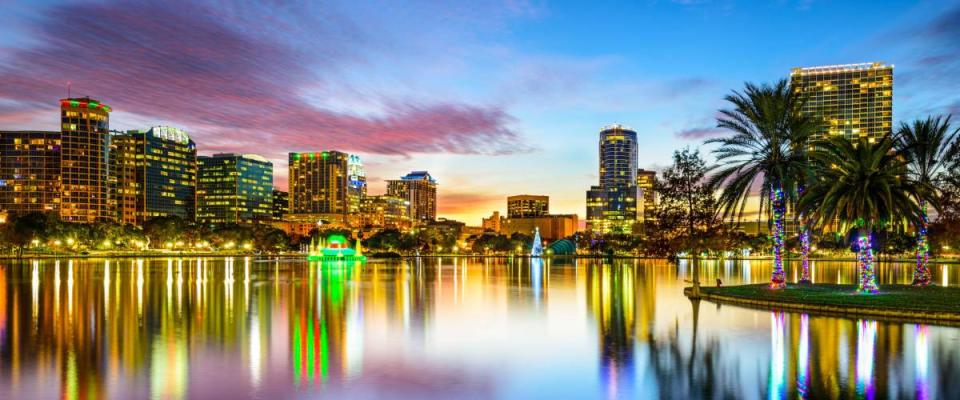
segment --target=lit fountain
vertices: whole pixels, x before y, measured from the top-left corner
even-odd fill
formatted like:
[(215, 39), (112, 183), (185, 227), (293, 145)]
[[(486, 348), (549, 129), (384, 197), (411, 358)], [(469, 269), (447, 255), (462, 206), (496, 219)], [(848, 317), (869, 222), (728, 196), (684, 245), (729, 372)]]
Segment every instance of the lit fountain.
[(329, 236), (326, 240), (321, 239), (318, 244), (312, 237), (308, 252), (308, 260), (313, 261), (365, 261), (366, 257), (362, 253), (362, 248), (358, 238), (356, 242), (355, 249), (349, 247), (348, 240), (342, 235), (334, 234)]

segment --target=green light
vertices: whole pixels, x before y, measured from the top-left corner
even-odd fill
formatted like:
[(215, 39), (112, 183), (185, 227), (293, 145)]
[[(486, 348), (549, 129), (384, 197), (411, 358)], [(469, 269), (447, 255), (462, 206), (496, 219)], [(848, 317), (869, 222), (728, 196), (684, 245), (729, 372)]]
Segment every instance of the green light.
[(75, 108), (79, 107), (79, 101), (75, 100), (71, 100), (70, 102), (70, 106)]
[(310, 159), (314, 159), (315, 158), (315, 154), (314, 153), (310, 153), (309, 156)]
[(321, 155), (323, 159), (327, 159), (329, 154), (327, 153), (329, 152), (322, 152)]

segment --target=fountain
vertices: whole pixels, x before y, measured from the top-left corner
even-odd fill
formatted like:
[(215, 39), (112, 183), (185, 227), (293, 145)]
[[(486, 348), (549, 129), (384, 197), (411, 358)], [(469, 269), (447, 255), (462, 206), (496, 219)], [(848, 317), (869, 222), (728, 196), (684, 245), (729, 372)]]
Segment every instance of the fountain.
[(365, 261), (366, 257), (362, 253), (362, 247), (358, 238), (356, 242), (355, 249), (349, 247), (347, 239), (342, 235), (334, 234), (329, 236), (326, 240), (321, 240), (318, 244), (312, 237), (308, 253), (308, 260), (313, 261), (323, 261), (327, 260), (336, 261), (342, 260), (351, 261)]

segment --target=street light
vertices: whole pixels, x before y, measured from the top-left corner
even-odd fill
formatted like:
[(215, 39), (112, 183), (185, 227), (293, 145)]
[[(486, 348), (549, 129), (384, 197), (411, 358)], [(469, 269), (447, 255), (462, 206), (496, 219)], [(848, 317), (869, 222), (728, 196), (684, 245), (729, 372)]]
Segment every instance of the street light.
[(246, 250), (250, 250), (252, 248), (252, 244), (250, 243), (245, 243), (244, 242), (243, 247)]

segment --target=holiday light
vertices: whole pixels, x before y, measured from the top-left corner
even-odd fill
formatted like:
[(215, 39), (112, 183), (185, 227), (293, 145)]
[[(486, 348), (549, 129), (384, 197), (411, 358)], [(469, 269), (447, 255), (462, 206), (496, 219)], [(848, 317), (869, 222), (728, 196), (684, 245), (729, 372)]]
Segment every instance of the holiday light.
[(801, 276), (799, 282), (802, 283), (811, 283), (811, 279), (809, 269), (809, 254), (811, 246), (810, 245), (810, 234), (809, 230), (806, 226), (802, 226), (800, 234), (801, 258), (802, 265)]
[(858, 256), (858, 260), (861, 277), (858, 291), (862, 293), (878, 293), (878, 288), (875, 279), (873, 257), (871, 245), (871, 239), (869, 234), (861, 234), (858, 240), (859, 251)]
[(916, 255), (916, 268), (914, 272), (913, 285), (918, 286), (926, 286), (931, 284), (931, 274), (928, 268), (929, 256), (929, 244), (927, 238), (928, 219), (926, 207), (926, 203), (921, 200), (921, 222), (919, 229), (917, 240)]
[(785, 274), (783, 268), (782, 254), (784, 229), (783, 223), (785, 211), (784, 196), (783, 191), (779, 188), (771, 187), (770, 197), (772, 210), (774, 219), (773, 230), (773, 240), (774, 268), (772, 273), (770, 289), (780, 289), (785, 288)]

